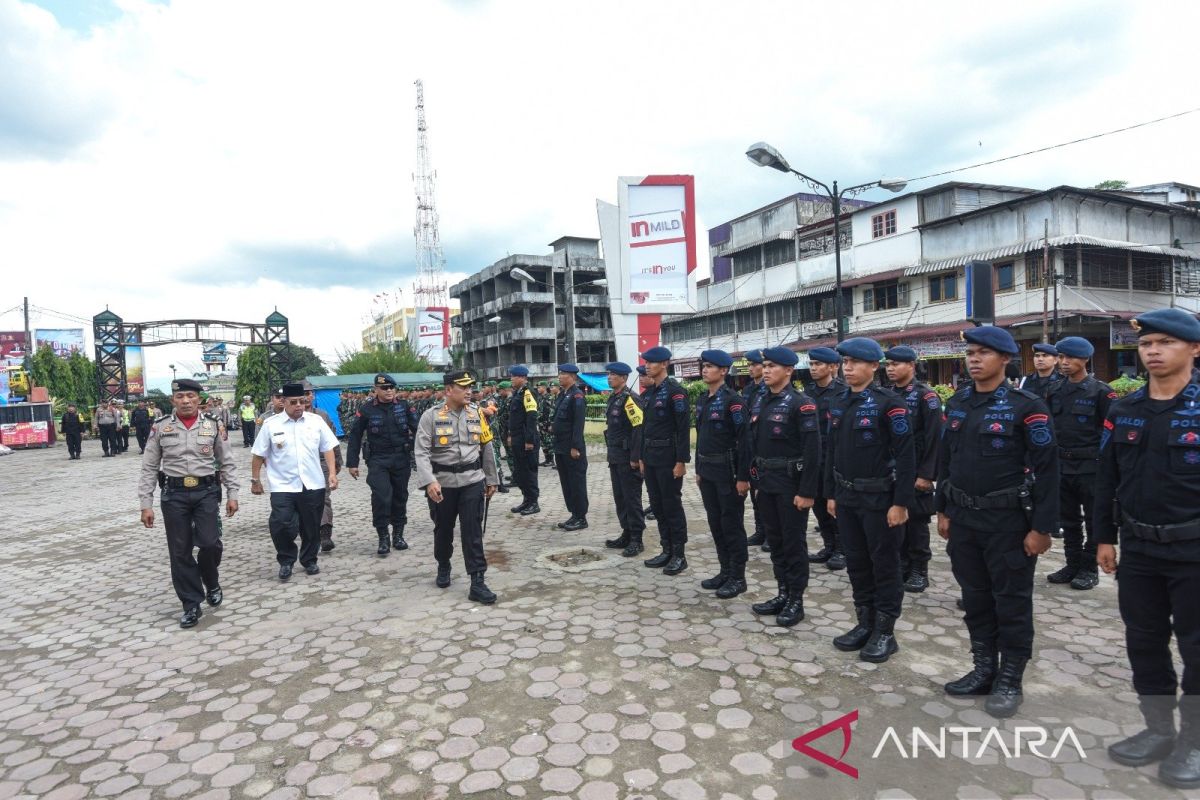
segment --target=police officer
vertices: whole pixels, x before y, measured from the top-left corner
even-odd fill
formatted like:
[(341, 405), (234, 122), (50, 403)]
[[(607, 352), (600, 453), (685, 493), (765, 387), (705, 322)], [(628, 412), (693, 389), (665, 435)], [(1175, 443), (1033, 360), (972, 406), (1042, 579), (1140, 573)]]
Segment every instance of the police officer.
[(626, 383), (633, 369), (622, 361), (606, 364), (608, 384), (611, 390), (605, 409), (605, 433), (606, 453), (617, 516), (622, 532), (619, 538), (605, 541), (606, 548), (622, 549), (622, 556), (633, 557), (644, 550), (643, 539), (645, 527), (642, 503), (642, 479), (633, 455), (635, 448), (634, 438), (640, 435), (643, 422), (643, 411)]
[[(843, 359), (838, 352), (828, 347), (818, 347), (809, 351), (809, 369), (813, 380), (806, 388), (806, 392), (816, 403), (822, 441), (827, 442), (830, 433), (832, 416), (831, 409), (834, 401), (846, 391), (846, 385), (838, 373)], [(814, 563), (824, 563), (827, 569), (837, 571), (846, 568), (846, 560), (838, 541), (838, 521), (827, 511), (827, 502), (833, 495), (833, 487), (824, 484), (824, 469), (822, 469), (820, 490), (813, 507), (822, 540), (822, 547), (818, 552), (809, 554), (808, 559)]]
[(104, 457), (113, 457), (121, 451), (117, 437), (117, 431), (120, 420), (120, 414), (112, 400), (101, 403), (97, 408), (94, 419), (99, 435), (103, 449)]
[(66, 440), (70, 460), (78, 460), (81, 455), (81, 449), (83, 425), (76, 408), (75, 404), (69, 404), (61, 419), (60, 429)]
[(829, 512), (837, 517), (841, 547), (845, 553), (858, 624), (833, 640), (836, 649), (859, 652), (859, 659), (874, 663), (886, 662), (898, 649), (893, 626), (900, 615), (903, 596), (899, 551), (914, 494), (915, 467), (912, 425), (905, 401), (891, 391), (872, 384), (884, 352), (874, 340), (856, 336), (837, 345), (837, 351), (842, 357), (847, 390), (833, 402), (825, 485), (833, 488), (833, 497), (826, 502)]
[(1073, 589), (1090, 590), (1098, 584), (1092, 507), (1095, 501), (1094, 486), (1098, 463), (1100, 437), (1110, 404), (1118, 397), (1111, 387), (1089, 374), (1087, 367), (1094, 350), (1093, 344), (1080, 337), (1066, 337), (1056, 344), (1063, 380), (1051, 384), (1046, 397), (1058, 442), (1060, 470), (1060, 519), (1066, 563), (1063, 568), (1047, 576), (1050, 583), (1069, 583)]
[[(641, 364), (636, 367), (637, 379), (637, 391), (635, 398), (639, 408), (643, 411), (643, 424), (648, 401), (654, 387), (653, 381), (647, 376), (645, 364)], [(657, 521), (651, 507), (648, 505), (643, 508), (643, 516), (646, 521)], [(644, 429), (638, 433), (644, 433)]]
[(568, 520), (558, 523), (557, 527), (567, 531), (583, 530), (589, 526), (586, 517), (589, 506), (586, 481), (587, 464), (586, 451), (583, 432), (586, 413), (586, 399), (578, 378), (578, 367), (571, 363), (559, 364), (559, 384), (563, 390), (554, 411), (552, 426), (556, 464), (565, 505), (570, 513)]
[(396, 383), (387, 373), (378, 373), (374, 380), (375, 396), (358, 409), (348, 437), (346, 464), (350, 476), (357, 480), (359, 472), (359, 456), (366, 438), (368, 476), (366, 481), (370, 487), (373, 524), (378, 534), (378, 556), (385, 557), (389, 552), (389, 519), (392, 526), (391, 546), (399, 551), (409, 548), (403, 536), (407, 518), (408, 484), (411, 473), (411, 458), (418, 418), (406, 401), (397, 401), (395, 397)]
[(818, 489), (821, 464), (821, 448), (817, 406), (811, 398), (795, 389), (790, 380), (799, 357), (785, 346), (763, 349), (764, 390), (756, 395), (750, 413), (751, 467), (748, 474), (759, 495), (759, 506), (778, 590), (774, 598), (752, 606), (752, 612), (761, 615), (776, 615), (776, 624), (790, 628), (804, 618), (803, 597), (810, 576), (805, 536), (808, 509), (812, 507)]
[[(760, 349), (748, 350), (744, 355), (750, 380), (742, 391), (742, 395), (747, 413), (753, 406), (758, 394), (764, 391), (762, 353)], [(758, 506), (757, 489), (751, 484), (750, 495), (754, 518), (754, 533), (749, 537), (747, 542), (748, 546), (758, 546), (765, 550), (769, 549), (762, 526), (761, 513)]]
[(934, 512), (933, 483), (937, 476), (937, 457), (943, 422), (941, 399), (933, 389), (923, 382), (916, 380), (916, 352), (909, 346), (896, 346), (884, 352), (886, 373), (892, 389), (903, 398), (908, 408), (913, 437), (916, 472), (914, 502), (909, 508), (909, 517), (904, 527), (904, 537), (900, 552), (904, 591), (922, 593), (928, 586), (928, 565), (931, 558), (929, 523)]
[(492, 434), (479, 408), (467, 402), (474, 377), (470, 371), (458, 370), (444, 374), (445, 402), (427, 410), (419, 420), (416, 438), (417, 484), (426, 493), (434, 523), (434, 555), (438, 565), (436, 585), (443, 589), (450, 585), (454, 527), (457, 519), (460, 529), (464, 562), (471, 579), (469, 599), (484, 604), (493, 604), (497, 598), (484, 581), (487, 566), (483, 545), (483, 526), (487, 502), (495, 493), (498, 480), (492, 449)]
[[(1178, 307), (1141, 313), (1132, 323), (1138, 333), (1138, 354), (1149, 375), (1148, 385), (1112, 403), (1104, 424), (1094, 510), (1099, 565), (1107, 574), (1118, 574), (1117, 593), (1134, 687), (1148, 728), (1107, 748), (1114, 762), (1139, 767), (1164, 758), (1158, 769), (1158, 779), (1177, 789), (1200, 789), (1200, 603), (1200, 415), (1200, 373), (1193, 368), (1200, 355), (1200, 320)], [(1180, 685), (1169, 644), (1173, 632), (1183, 666), (1181, 699), (1176, 700)], [(1176, 736), (1174, 712), (1178, 703), (1182, 728)], [(1121, 549), (1119, 572), (1117, 558), (1118, 530)]]
[(1058, 351), (1054, 345), (1047, 343), (1035, 343), (1033, 347), (1033, 359), (1035, 371), (1024, 377), (1017, 383), (1018, 387), (1031, 392), (1044, 400), (1052, 386), (1062, 380), (1062, 376), (1058, 369)]
[(540, 512), (539, 499), (540, 494), (538, 478), (538, 420), (539, 408), (536, 394), (528, 384), (529, 369), (523, 365), (516, 365), (509, 368), (514, 392), (508, 402), (507, 417), (507, 434), (509, 438), (509, 448), (513, 461), (513, 480), (522, 493), (522, 502), (510, 510), (526, 517)]
[(745, 569), (748, 556), (744, 517), (745, 496), (748, 492), (751, 451), (747, 435), (749, 422), (744, 397), (725, 385), (734, 359), (725, 351), (713, 349), (701, 352), (701, 377), (707, 389), (696, 401), (696, 482), (699, 487), (710, 530), (716, 547), (720, 568), (716, 575), (701, 581), (701, 588), (716, 591), (716, 597), (723, 599), (732, 598), (746, 591)]
[(967, 371), (974, 382), (959, 390), (948, 402), (938, 461), (939, 477), (935, 498), (939, 535), (947, 541), (952, 570), (960, 586), (974, 667), (967, 675), (944, 685), (948, 695), (988, 695), (984, 709), (998, 719), (1014, 715), (1022, 702), (1022, 680), (1034, 639), (1032, 595), (1036, 558), (1051, 546), (1049, 532), (1059, 524), (1059, 479), (1058, 451), (1047, 406), (1034, 392), (1009, 387), (1004, 378), (1005, 365), (1019, 350), (1009, 331), (992, 325), (965, 330)]
[(643, 562), (647, 567), (662, 568), (665, 574), (676, 575), (686, 569), (685, 547), (687, 539), (687, 525), (682, 505), (682, 483), (690, 457), (690, 419), (689, 404), (686, 390), (667, 374), (672, 351), (659, 345), (642, 353), (649, 385), (644, 398), (645, 421), (637, 455), (659, 531), (662, 553)]
[[(217, 474), (226, 491), (226, 515), (232, 517), (238, 510), (236, 465), (227, 441), (222, 438), (219, 421), (199, 412), (200, 383), (190, 379), (172, 381), (173, 413), (160, 419), (153, 427), (144, 452), (138, 491), (141, 508), (141, 522), (147, 529), (154, 526), (153, 495), (156, 484), (162, 487), (160, 503), (167, 537), (173, 587), (183, 606), (180, 627), (188, 628), (195, 626), (202, 614), (199, 603), (204, 599), (215, 608), (223, 599), (218, 570), (222, 553), (218, 509), (221, 493)], [(198, 558), (193, 556), (193, 548), (198, 548)]]

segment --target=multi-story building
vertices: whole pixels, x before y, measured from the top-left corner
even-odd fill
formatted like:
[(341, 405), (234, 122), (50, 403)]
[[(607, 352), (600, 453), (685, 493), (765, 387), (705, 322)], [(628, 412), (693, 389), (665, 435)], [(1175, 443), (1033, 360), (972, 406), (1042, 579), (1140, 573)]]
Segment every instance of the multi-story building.
[[(411, 345), (412, 341), (411, 334), (412, 327), (415, 323), (417, 315), (416, 309), (408, 306), (389, 313), (376, 315), (369, 326), (362, 330), (362, 350), (370, 350), (381, 344), (392, 350), (396, 350), (405, 342)], [(451, 332), (451, 349), (459, 344), (456, 332), (452, 327)], [(451, 316), (458, 312), (457, 307), (452, 303), (450, 309)]]
[[(960, 373), (962, 344), (956, 336), (965, 323), (964, 265), (973, 259), (992, 262), (997, 324), (1009, 328), (1022, 346), (1023, 369), (1031, 369), (1031, 344), (1041, 340), (1044, 317), (1048, 336), (1083, 335), (1096, 345), (1095, 372), (1106, 378), (1135, 370), (1135, 342), (1127, 320), (1140, 311), (1173, 304), (1200, 309), (1200, 214), (1192, 208), (1187, 185), (1171, 184), (1109, 192), (1063, 186), (1044, 191), (982, 184), (947, 183), (844, 214), (842, 285), (843, 329), (850, 335), (869, 335), (887, 346), (902, 343), (914, 346), (927, 362), (931, 382), (953, 382)], [(800, 351), (804, 367), (808, 349), (836, 342), (830, 220), (820, 220), (761, 240), (714, 247), (713, 280), (699, 289), (698, 313), (665, 322), (663, 335), (682, 360), (677, 366), (685, 377), (699, 368), (686, 358), (712, 346), (735, 352), (782, 343)], [(733, 241), (731, 222), (710, 231), (710, 242)], [(728, 269), (717, 258), (730, 258)]]
[(479, 371), (483, 378), (502, 378), (512, 364), (526, 364), (534, 376), (547, 377), (557, 374), (557, 364), (574, 360), (583, 372), (603, 373), (605, 365), (616, 358), (608, 294), (604, 284), (605, 262), (600, 258), (598, 238), (564, 237), (551, 243), (552, 252), (547, 255), (512, 255), (498, 261), (448, 289), (458, 301), (462, 312), (451, 320), (460, 331), (465, 364)]

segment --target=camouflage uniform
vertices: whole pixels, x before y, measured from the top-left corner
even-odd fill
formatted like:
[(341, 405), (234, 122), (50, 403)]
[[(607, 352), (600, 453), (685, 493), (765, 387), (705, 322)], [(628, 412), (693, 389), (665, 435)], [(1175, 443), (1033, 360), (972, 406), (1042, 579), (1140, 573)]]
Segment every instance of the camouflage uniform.
[(544, 457), (543, 465), (553, 463), (553, 450), (554, 438), (552, 428), (552, 422), (555, 412), (559, 395), (547, 393), (539, 398), (540, 406), (538, 420), (538, 430), (541, 440)]

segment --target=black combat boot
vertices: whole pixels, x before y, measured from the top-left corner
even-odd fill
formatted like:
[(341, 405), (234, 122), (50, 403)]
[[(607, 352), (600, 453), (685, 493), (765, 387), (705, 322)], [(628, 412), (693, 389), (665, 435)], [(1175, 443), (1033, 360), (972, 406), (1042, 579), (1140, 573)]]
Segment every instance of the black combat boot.
[(1078, 590), (1089, 590), (1096, 587), (1099, 583), (1098, 569), (1097, 568), (1095, 554), (1085, 554), (1081, 557), (1079, 569), (1070, 583), (1071, 588)]
[(469, 592), (469, 599), (487, 605), (494, 604), (498, 597), (489, 589), (484, 581), (484, 571), (471, 573), (471, 586)]
[(837, 649), (848, 652), (861, 650), (867, 642), (871, 636), (874, 622), (874, 609), (869, 606), (855, 606), (857, 624), (850, 630), (834, 638), (833, 643)]
[(809, 561), (812, 563), (824, 563), (828, 562), (834, 551), (832, 548), (824, 546), (822, 548), (814, 553), (809, 553)]
[(643, 508), (644, 519), (652, 521), (656, 521), (656, 516), (651, 508)]
[(831, 554), (829, 559), (825, 563), (826, 569), (833, 571), (839, 571), (846, 568), (846, 559), (844, 553), (839, 549), (835, 549)]
[(773, 615), (777, 615), (781, 613), (788, 602), (789, 596), (789, 591), (787, 586), (783, 582), (779, 582), (778, 587), (778, 594), (774, 597), (764, 602), (752, 605), (751, 609), (754, 614), (762, 616)]
[(1082, 552), (1072, 550), (1065, 553), (1065, 566), (1059, 570), (1048, 575), (1046, 580), (1051, 583), (1058, 584), (1071, 583), (1079, 572)]
[(633, 557), (643, 552), (644, 548), (641, 534), (631, 534), (629, 542), (622, 552), (622, 557)]
[(1158, 772), (1159, 780), (1168, 785), (1180, 789), (1193, 789), (1200, 788), (1200, 723), (1194, 703), (1199, 698), (1189, 695), (1184, 695), (1180, 702), (1181, 723), (1180, 732), (1170, 753), (1160, 764)]
[(803, 604), (803, 591), (794, 586), (789, 588), (788, 601), (776, 616), (776, 624), (781, 627), (792, 627), (804, 619), (805, 615)]
[(623, 530), (621, 536), (616, 539), (605, 540), (605, 547), (611, 549), (623, 549), (628, 546), (630, 539), (629, 531)]
[(663, 544), (660, 554), (643, 562), (646, 567), (653, 568), (661, 568), (671, 561), (672, 557), (672, 551), (669, 544)]
[(406, 550), (409, 546), (407, 542), (405, 541), (402, 528), (394, 528), (392, 536), (392, 548), (398, 551)]
[(334, 549), (335, 545), (332, 539), (332, 526), (324, 525), (319, 528), (321, 544), (321, 552), (328, 552)]
[(1161, 760), (1171, 754), (1176, 742), (1176, 728), (1174, 716), (1176, 699), (1173, 695), (1139, 696), (1139, 706), (1147, 728), (1108, 747), (1108, 754), (1113, 761), (1126, 766), (1139, 767)]
[(680, 573), (686, 569), (688, 565), (684, 553), (684, 546), (680, 545), (672, 548), (670, 561), (663, 567), (663, 574), (674, 576)]
[(899, 648), (894, 635), (894, 625), (897, 617), (880, 612), (875, 614), (875, 624), (868, 640), (859, 652), (860, 660), (875, 663), (882, 663), (887, 661)]
[(720, 568), (717, 574), (700, 582), (700, 586), (706, 590), (714, 590), (718, 589), (725, 583), (729, 576), (729, 572), (724, 554), (718, 554)]
[(381, 557), (386, 557), (389, 553), (390, 549), (389, 542), (389, 534), (387, 528), (377, 529), (378, 537), (378, 545), (377, 554)]
[(765, 540), (765, 535), (761, 530), (756, 530), (754, 534), (747, 538), (747, 544), (749, 547), (760, 546)]
[(524, 500), (519, 505), (509, 508), (512, 513), (520, 514), (530, 505), (530, 501)]
[(435, 584), (439, 588), (446, 588), (450, 586), (451, 580), (451, 565), (448, 563), (443, 564), (439, 562)]
[(730, 574), (723, 585), (716, 590), (716, 597), (720, 599), (729, 599), (737, 596), (747, 591), (747, 587), (745, 579), (745, 563), (731, 568)]
[(1015, 715), (1023, 701), (1022, 680), (1028, 658), (1003, 656), (1001, 666), (985, 704), (985, 710), (994, 717), (1003, 719)]
[(927, 567), (921, 566), (912, 568), (903, 586), (905, 592), (919, 593), (924, 592), (929, 586)]
[(944, 684), (944, 689), (947, 694), (954, 696), (986, 695), (990, 693), (997, 672), (998, 654), (992, 645), (979, 641), (971, 641), (973, 669), (958, 679)]

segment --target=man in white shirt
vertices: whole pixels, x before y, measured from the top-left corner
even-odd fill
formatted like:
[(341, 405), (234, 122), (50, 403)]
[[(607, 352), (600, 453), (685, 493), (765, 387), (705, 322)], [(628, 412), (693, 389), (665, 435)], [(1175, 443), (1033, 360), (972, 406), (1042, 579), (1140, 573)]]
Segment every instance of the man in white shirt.
[[(256, 496), (264, 493), (260, 475), (262, 467), (266, 465), (271, 491), (270, 533), (277, 552), (280, 580), (289, 580), (297, 556), (308, 575), (318, 575), (319, 527), (326, 491), (336, 490), (338, 484), (335, 463), (336, 436), (318, 416), (304, 410), (304, 386), (298, 382), (282, 386), (284, 412), (265, 419), (258, 433), (252, 451), (251, 490)], [(323, 458), (328, 472), (328, 485), (321, 464)], [(300, 547), (297, 555), (296, 534), (300, 533)]]

